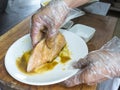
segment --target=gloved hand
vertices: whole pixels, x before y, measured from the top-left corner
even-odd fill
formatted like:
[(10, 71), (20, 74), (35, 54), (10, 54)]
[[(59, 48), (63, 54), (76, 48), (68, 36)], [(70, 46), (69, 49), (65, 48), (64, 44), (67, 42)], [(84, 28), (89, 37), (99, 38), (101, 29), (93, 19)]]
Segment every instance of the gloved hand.
[(64, 85), (68, 87), (70, 87), (80, 84), (84, 83), (89, 85), (98, 83), (104, 80), (113, 78), (114, 77), (119, 77), (120, 75), (120, 39), (116, 37), (115, 37), (106, 44), (99, 50), (93, 51), (88, 54), (85, 58), (79, 60), (74, 66), (77, 68), (79, 68), (79, 72), (75, 75), (62, 83)]
[(51, 48), (54, 44), (54, 40), (57, 34), (60, 27), (64, 21), (67, 15), (70, 10), (70, 9), (67, 5), (63, 0), (52, 0), (48, 5), (43, 8), (37, 13), (33, 15), (32, 20), (31, 33), (31, 37), (33, 46), (35, 46), (44, 36), (46, 39), (46, 43), (49, 48)]

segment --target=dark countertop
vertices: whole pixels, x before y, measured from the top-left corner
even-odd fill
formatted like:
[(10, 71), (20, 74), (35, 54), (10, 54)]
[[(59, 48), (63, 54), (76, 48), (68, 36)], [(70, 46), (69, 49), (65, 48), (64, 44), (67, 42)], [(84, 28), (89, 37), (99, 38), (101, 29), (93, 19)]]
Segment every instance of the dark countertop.
[(10, 14), (4, 13), (0, 15), (0, 35), (4, 34), (6, 32), (11, 28), (17, 24), (27, 16), (21, 16), (17, 14)]
[[(22, 13), (5, 13), (7, 12), (0, 14), (0, 36), (7, 32), (7, 31), (20, 22), (26, 18), (27, 16), (32, 15), (33, 11), (29, 10), (29, 11)], [(37, 10), (37, 9), (36, 8), (36, 10)], [(35, 12), (35, 11), (34, 10), (34, 12)]]
[(9, 0), (8, 3), (8, 4), (5, 10), (3, 11), (5, 12), (0, 12), (0, 36), (4, 34), (5, 33), (14, 26), (21, 22), (23, 20), (30, 15), (31, 15), (35, 12), (40, 8), (40, 4), (39, 2), (41, 1), (37, 0), (33, 1), (34, 0), (29, 0), (29, 3), (26, 2), (28, 1), (20, 0), (16, 0), (18, 1), (13, 0), (15, 1)]

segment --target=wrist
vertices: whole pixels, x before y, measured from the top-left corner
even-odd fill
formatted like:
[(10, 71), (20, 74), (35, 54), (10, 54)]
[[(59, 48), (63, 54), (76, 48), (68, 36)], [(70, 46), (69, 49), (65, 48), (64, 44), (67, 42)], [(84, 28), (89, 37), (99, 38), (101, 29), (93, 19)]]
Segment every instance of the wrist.
[(69, 8), (75, 8), (79, 6), (83, 5), (90, 1), (91, 0), (75, 0), (77, 1), (71, 0), (64, 0), (64, 1), (67, 5)]
[(64, 1), (69, 8), (73, 8), (72, 4), (73, 0), (64, 0)]

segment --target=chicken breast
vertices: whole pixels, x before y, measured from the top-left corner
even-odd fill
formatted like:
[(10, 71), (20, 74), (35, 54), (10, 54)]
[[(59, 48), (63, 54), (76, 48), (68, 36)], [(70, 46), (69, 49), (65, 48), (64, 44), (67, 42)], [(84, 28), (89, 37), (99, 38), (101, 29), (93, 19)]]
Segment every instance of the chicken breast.
[(62, 49), (66, 44), (66, 41), (64, 37), (61, 33), (59, 33), (56, 38), (55, 40), (55, 44), (53, 48), (48, 48), (45, 42), (45, 39), (41, 40), (36, 46), (33, 50), (28, 62), (27, 68), (27, 72), (31, 72), (32, 71), (38, 67), (39, 67), (44, 64), (48, 62), (50, 62), (56, 58)]

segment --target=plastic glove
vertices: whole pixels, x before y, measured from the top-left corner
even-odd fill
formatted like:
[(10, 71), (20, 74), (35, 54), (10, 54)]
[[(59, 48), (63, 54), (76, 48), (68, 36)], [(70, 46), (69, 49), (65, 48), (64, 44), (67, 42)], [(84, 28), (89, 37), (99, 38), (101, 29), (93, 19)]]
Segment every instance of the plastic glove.
[(70, 87), (80, 84), (84, 83), (90, 85), (95, 84), (107, 79), (112, 79), (114, 77), (119, 77), (120, 75), (120, 39), (116, 37), (115, 37), (106, 44), (99, 50), (93, 51), (88, 54), (84, 59), (81, 59), (74, 65), (75, 67), (80, 69), (78, 73), (72, 77), (62, 83), (64, 85), (68, 87)]
[(37, 13), (33, 15), (32, 20), (31, 35), (32, 43), (34, 47), (44, 36), (46, 39), (46, 43), (49, 48), (51, 48), (54, 44), (54, 40), (57, 34), (60, 27), (64, 21), (67, 15), (70, 10), (66, 4), (63, 0), (52, 0), (48, 5), (43, 8)]

